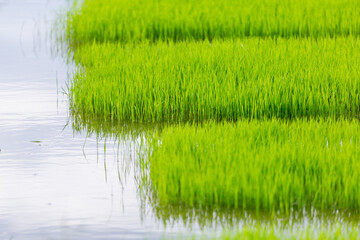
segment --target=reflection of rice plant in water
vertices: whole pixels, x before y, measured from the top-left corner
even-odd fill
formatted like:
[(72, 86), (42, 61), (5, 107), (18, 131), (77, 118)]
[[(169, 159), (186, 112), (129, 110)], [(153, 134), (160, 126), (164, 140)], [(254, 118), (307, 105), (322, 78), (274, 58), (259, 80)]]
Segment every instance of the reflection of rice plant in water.
[(75, 75), (70, 87), (71, 106), (76, 112), (91, 118), (99, 116), (114, 120), (151, 121), (164, 121), (169, 122), (189, 120), (221, 119), (232, 120), (243, 118), (277, 118), (354, 116), (359, 114), (360, 98), (360, 72), (358, 67), (360, 63), (360, 44), (354, 39), (343, 38), (327, 39), (318, 40), (292, 39), (287, 40), (253, 39), (193, 43), (187, 42), (173, 44), (163, 43), (151, 44), (147, 43), (131, 44), (123, 46), (117, 44), (87, 45), (75, 51), (75, 60), (82, 66)]
[(173, 226), (176, 224), (181, 224), (191, 231), (195, 226), (199, 226), (201, 230), (205, 232), (209, 229), (215, 231), (226, 229), (236, 229), (242, 226), (251, 226), (255, 224), (265, 226), (269, 224), (273, 224), (282, 229), (291, 229), (295, 227), (302, 227), (309, 225), (318, 230), (327, 225), (332, 225), (341, 222), (344, 227), (351, 226), (358, 226), (360, 216), (359, 214), (343, 211), (318, 211), (313, 208), (309, 210), (305, 209), (287, 213), (259, 211), (247, 209), (243, 210), (239, 209), (214, 206), (216, 205), (197, 207), (190, 207), (178, 204), (161, 204), (158, 199), (147, 179), (142, 176), (140, 184), (140, 194), (142, 202), (141, 206), (144, 217), (152, 216), (160, 221), (166, 226)]
[(162, 124), (150, 123), (141, 123), (141, 124), (129, 121), (117, 122), (110, 121), (105, 118), (87, 118), (84, 116), (71, 112), (70, 115), (69, 121), (73, 130), (74, 134), (82, 134), (88, 136), (97, 136), (98, 139), (109, 139), (118, 141), (129, 142), (135, 141), (136, 139), (140, 139), (150, 132), (155, 131), (161, 131), (166, 125)]
[(233, 240), (266, 240), (311, 240), (334, 240), (341, 239), (354, 240), (359, 239), (359, 230), (356, 226), (352, 226), (345, 228), (339, 225), (334, 225), (326, 228), (316, 229), (310, 226), (303, 228), (293, 229), (288, 231), (272, 226), (253, 226), (247, 227), (234, 233), (226, 233), (222, 234), (219, 238), (213, 238), (205, 237), (202, 239), (210, 239)]
[(358, 121), (311, 121), (297, 120), (290, 122), (280, 122), (275, 120), (262, 122), (254, 121), (241, 121), (235, 124), (223, 123), (207, 123), (198, 128), (190, 126), (176, 127), (170, 127), (149, 140), (149, 155), (144, 160), (149, 169), (149, 180), (153, 193), (153, 198), (160, 205), (179, 205), (199, 207), (205, 207), (214, 206), (239, 209), (253, 209), (274, 212), (280, 211), (287, 214), (293, 211), (314, 208), (320, 210), (342, 210), (357, 213), (360, 206), (360, 191), (358, 185), (360, 181), (359, 142), (360, 126)]
[(144, 136), (149, 132), (161, 128), (154, 124), (136, 124), (129, 122), (111, 122), (104, 119), (86, 119), (79, 115), (75, 115), (71, 113), (68, 124), (71, 124), (74, 136), (83, 135), (85, 138), (82, 149), (84, 158), (88, 161), (92, 161), (87, 156), (96, 155), (96, 160), (99, 164), (101, 162), (104, 168), (105, 174), (105, 178), (107, 181), (107, 172), (109, 168), (116, 168), (117, 172), (117, 177), (122, 187), (126, 184), (126, 182), (130, 175), (139, 180), (141, 172), (139, 168), (140, 166), (138, 155)]
[(69, 12), (66, 24), (67, 39), (70, 43), (76, 45), (86, 42), (96, 42), (113, 41), (120, 42), (139, 41), (148, 39), (152, 41), (161, 40), (179, 41), (184, 40), (223, 39), (253, 36), (262, 37), (311, 37), (358, 36), (360, 32), (360, 2), (356, 0), (246, 0), (239, 1), (235, 0), (183, 0), (179, 1), (167, 0), (109, 0), (105, 1), (93, 0), (85, 0), (81, 7)]

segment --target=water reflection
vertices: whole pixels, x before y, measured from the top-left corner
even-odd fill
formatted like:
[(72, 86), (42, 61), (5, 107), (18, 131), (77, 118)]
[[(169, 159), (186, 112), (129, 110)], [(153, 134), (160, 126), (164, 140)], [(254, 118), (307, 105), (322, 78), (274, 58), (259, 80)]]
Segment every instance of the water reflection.
[(325, 228), (331, 228), (338, 224), (345, 229), (353, 230), (356, 227), (360, 232), (360, 214), (349, 211), (341, 211), (335, 210), (326, 212), (317, 210), (312, 208), (310, 209), (292, 210), (289, 214), (283, 214), (279, 212), (270, 212), (235, 209), (212, 207), (188, 207), (184, 205), (161, 204), (156, 191), (152, 187), (148, 171), (141, 169), (142, 175), (140, 183), (141, 187), (140, 189), (142, 213), (146, 214), (150, 212), (155, 218), (162, 222), (165, 227), (171, 227), (180, 224), (184, 225), (189, 231), (193, 231), (193, 226), (197, 226), (204, 233), (215, 233), (230, 229), (237, 230), (247, 227), (266, 227), (270, 226), (291, 231), (297, 228), (302, 228), (311, 227), (312, 231), (318, 231)]
[(1, 0), (0, 3), (0, 12), (1, 12), (3, 7), (8, 3), (8, 0)]

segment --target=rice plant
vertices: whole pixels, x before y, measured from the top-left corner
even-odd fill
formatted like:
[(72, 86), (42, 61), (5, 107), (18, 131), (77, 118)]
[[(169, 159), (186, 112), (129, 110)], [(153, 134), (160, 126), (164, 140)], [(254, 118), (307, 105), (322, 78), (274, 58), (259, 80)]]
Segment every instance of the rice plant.
[(359, 188), (360, 176), (360, 128), (359, 121), (308, 120), (281, 121), (277, 120), (261, 121), (240, 121), (234, 124), (226, 122), (220, 123), (210, 122), (198, 127), (187, 124), (183, 126), (170, 126), (164, 129), (161, 134), (150, 135), (147, 145), (147, 155), (143, 156), (144, 185), (148, 185), (153, 204), (159, 207), (171, 205), (197, 208), (216, 207), (244, 210), (250, 210), (288, 214), (294, 211), (300, 211), (312, 209), (324, 211), (348, 211), (354, 214), (360, 209), (360, 192)]
[(219, 120), (236, 120), (242, 118), (255, 119), (282, 118), (291, 119), (299, 117), (357, 117), (360, 111), (360, 43), (354, 38), (318, 39), (264, 39), (252, 38), (232, 41), (166, 43), (162, 42), (151, 44), (145, 42), (134, 44), (88, 44), (76, 50), (74, 58), (79, 67), (69, 86), (69, 94), (71, 107), (74, 112), (88, 118), (99, 117), (120, 121), (157, 122), (203, 121), (208, 119)]
[(152, 41), (163, 40), (175, 41), (190, 40), (219, 39), (245, 37), (313, 37), (358, 36), (360, 32), (360, 2), (356, 0), (229, 0), (181, 0), (177, 1), (169, 0), (135, 0), (131, 1), (123, 0), (84, 0), (69, 12), (65, 18), (66, 38), (72, 46), (90, 42), (123, 42), (148, 40)]

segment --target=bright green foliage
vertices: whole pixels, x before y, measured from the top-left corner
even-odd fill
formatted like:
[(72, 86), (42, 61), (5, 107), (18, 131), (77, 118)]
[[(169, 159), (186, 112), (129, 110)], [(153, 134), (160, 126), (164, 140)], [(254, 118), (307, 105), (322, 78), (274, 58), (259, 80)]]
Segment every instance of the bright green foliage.
[[(112, 137), (117, 139), (138, 138), (146, 142), (139, 150), (140, 158), (139, 168), (143, 176), (138, 192), (146, 193), (155, 214), (164, 221), (182, 218), (189, 224), (192, 220), (187, 215), (202, 213), (205, 217), (225, 210), (264, 213), (275, 215), (291, 216), (311, 209), (333, 213), (338, 210), (345, 213), (360, 213), (360, 122), (352, 119), (360, 116), (360, 43), (356, 40), (360, 35), (360, 0), (84, 0), (67, 14), (66, 21), (60, 20), (56, 28), (67, 31), (57, 37), (73, 50), (78, 69), (69, 85), (69, 95), (75, 131), (87, 130), (89, 135), (94, 131), (98, 137)], [(308, 229), (295, 229), (289, 232), (260, 226), (259, 228), (245, 228), (232, 235), (222, 235), (219, 239), (358, 239), (358, 228), (344, 230), (340, 228), (314, 232)], [(201, 125), (154, 127), (150, 124), (152, 131), (143, 132), (147, 127), (137, 128), (138, 122), (158, 122), (177, 123), (186, 121), (196, 122)]]
[(258, 121), (254, 120), (235, 123), (205, 123), (202, 127), (185, 126), (166, 127), (160, 135), (155, 134), (148, 142), (148, 156), (144, 158), (144, 165), (149, 176), (148, 180), (154, 201), (158, 206), (177, 205), (183, 205), (189, 207), (220, 207), (249, 210), (253, 209), (274, 212), (288, 213), (292, 211), (314, 208), (320, 210), (339, 210), (357, 212), (360, 208), (360, 122), (343, 120), (338, 121), (324, 120), (265, 121)]
[(67, 38), (71, 44), (76, 45), (95, 40), (100, 42), (111, 41), (129, 42), (147, 39), (152, 41), (161, 40), (168, 40), (172, 41), (187, 40), (220, 39), (253, 36), (265, 37), (269, 36), (289, 37), (294, 36), (299, 37), (350, 36), (358, 36), (360, 32), (360, 1), (355, 0), (215, 0), (124, 0), (84, 0), (82, 4), (68, 14), (67, 23)]
[(75, 61), (82, 66), (74, 76), (69, 89), (71, 106), (75, 112), (87, 117), (99, 116), (111, 119), (150, 122), (174, 122), (192, 120), (200, 121), (208, 119), (219, 120), (236, 120), (240, 118), (256, 119), (273, 118), (320, 117), (357, 116), (360, 111), (360, 43), (354, 39), (346, 38), (311, 40), (313, 39), (259, 39), (256, 38), (232, 41), (164, 43), (162, 42), (153, 44), (145, 43), (121, 45), (117, 44), (94, 44), (86, 45), (75, 52)]

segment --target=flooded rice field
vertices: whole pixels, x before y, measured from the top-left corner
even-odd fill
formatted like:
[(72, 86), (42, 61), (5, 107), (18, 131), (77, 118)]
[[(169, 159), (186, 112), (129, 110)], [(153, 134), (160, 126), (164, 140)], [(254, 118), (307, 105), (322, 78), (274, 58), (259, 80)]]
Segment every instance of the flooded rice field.
[[(59, 47), (54, 39), (53, 24), (59, 13), (71, 5), (71, 1), (61, 0), (0, 0), (0, 239), (182, 239), (190, 237), (216, 237), (222, 234), (223, 230), (241, 230), (245, 225), (261, 229), (271, 226), (274, 232), (282, 232), (283, 236), (291, 236), (299, 231), (312, 231), (316, 233), (326, 230), (329, 234), (350, 231), (359, 228), (359, 218), (350, 211), (330, 211), (320, 213), (313, 208), (289, 213), (234, 210), (218, 208), (188, 208), (177, 204), (165, 206), (158, 203), (144, 183), (142, 167), (138, 160), (139, 148), (144, 141), (144, 130), (162, 129), (162, 125), (127, 123), (114, 125), (104, 121), (73, 116), (70, 111), (68, 94), (70, 80), (75, 71), (75, 64), (67, 59), (66, 53), (58, 51)], [(171, 171), (160, 168), (168, 162), (166, 158), (161, 159), (162, 149), (158, 150), (160, 166), (156, 169), (161, 175), (151, 179), (166, 190), (166, 182), (160, 179)], [(168, 137), (168, 153), (182, 150), (182, 144), (178, 149), (174, 148), (171, 141), (177, 137), (170, 129)], [(169, 58), (177, 59), (182, 51), (181, 46)], [(179, 179), (171, 178), (169, 183), (177, 184)], [(205, 134), (200, 140), (209, 145)], [(155, 119), (150, 110), (149, 115), (143, 118)], [(148, 54), (149, 60), (154, 55), (151, 49)], [(347, 205), (351, 207), (356, 206), (355, 200)], [(163, 52), (168, 53), (166, 43)], [(164, 62), (165, 70), (169, 62)], [(209, 56), (214, 51), (209, 49)], [(138, 57), (139, 63), (144, 58)], [(189, 58), (183, 56), (184, 62)], [(252, 156), (257, 154), (255, 149)]]

